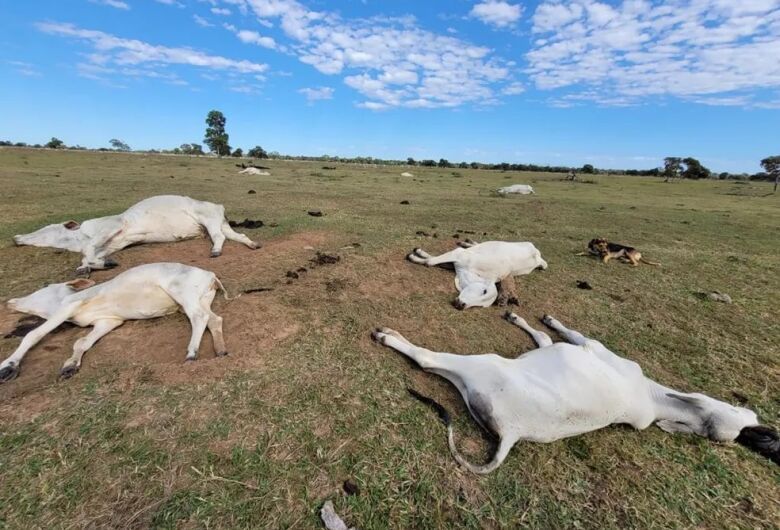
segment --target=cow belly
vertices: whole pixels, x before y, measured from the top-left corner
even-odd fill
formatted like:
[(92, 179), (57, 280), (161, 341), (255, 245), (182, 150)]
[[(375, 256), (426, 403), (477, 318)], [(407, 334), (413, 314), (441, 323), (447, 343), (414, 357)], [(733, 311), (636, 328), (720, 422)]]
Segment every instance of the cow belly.
[(161, 216), (155, 216), (131, 223), (127, 223), (129, 227), (125, 237), (132, 243), (138, 243), (142, 242), (155, 243), (170, 242), (202, 236), (203, 230), (200, 224), (191, 217), (183, 213), (168, 213)]
[(165, 291), (157, 286), (135, 289), (130, 289), (98, 296), (86, 302), (79, 310), (73, 321), (79, 325), (85, 326), (102, 319), (137, 320), (156, 318), (177, 312), (179, 306)]

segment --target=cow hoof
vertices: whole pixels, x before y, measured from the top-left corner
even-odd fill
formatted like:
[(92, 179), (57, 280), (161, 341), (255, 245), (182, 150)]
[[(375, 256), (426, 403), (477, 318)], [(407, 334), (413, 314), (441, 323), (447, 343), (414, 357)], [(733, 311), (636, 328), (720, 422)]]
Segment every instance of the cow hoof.
[(217, 357), (221, 357), (228, 356), (229, 354), (229, 352), (225, 351), (223, 352), (215, 352), (215, 354)]
[(115, 260), (111, 259), (108, 259), (104, 260), (104, 268), (106, 269), (110, 269), (114, 268), (118, 266), (118, 264)]
[(543, 324), (548, 325), (546, 326), (551, 327), (551, 323), (553, 319), (553, 317), (547, 314), (543, 316), (542, 320)]
[(251, 248), (253, 250), (257, 250), (263, 247), (262, 243), (258, 242), (253, 242), (253, 246), (249, 248)]
[(17, 365), (8, 365), (0, 370), (0, 383), (8, 382), (14, 379), (18, 376), (20, 370)]
[(75, 365), (69, 365), (63, 367), (60, 371), (60, 376), (64, 379), (68, 379), (75, 375), (79, 370), (79, 366)]
[(504, 313), (503, 318), (511, 322), (512, 321), (516, 318), (516, 316), (512, 311), (508, 310)]
[(219, 252), (212, 251), (210, 255), (211, 258), (216, 258), (221, 256), (221, 251)]
[(78, 267), (76, 270), (76, 275), (80, 276), (89, 277), (89, 276), (91, 272), (91, 268), (87, 266), (81, 266), (83, 267)]
[(384, 344), (384, 340), (385, 334), (382, 330), (382, 328), (375, 328), (372, 332), (372, 339), (381, 344)]

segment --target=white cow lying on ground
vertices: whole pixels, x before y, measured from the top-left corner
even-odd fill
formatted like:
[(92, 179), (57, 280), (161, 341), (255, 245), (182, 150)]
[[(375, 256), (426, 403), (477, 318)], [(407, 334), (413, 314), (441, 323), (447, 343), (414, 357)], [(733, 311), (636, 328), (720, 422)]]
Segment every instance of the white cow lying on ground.
[(530, 185), (520, 184), (516, 184), (497, 189), (497, 192), (501, 194), (535, 194), (535, 192)]
[(74, 220), (50, 225), (29, 234), (14, 236), (14, 242), (18, 245), (59, 248), (84, 254), (81, 266), (76, 270), (80, 273), (87, 273), (92, 269), (102, 269), (116, 266), (115, 262), (106, 257), (128, 246), (141, 243), (171, 242), (200, 236), (205, 228), (213, 244), (211, 252), (212, 257), (220, 256), (225, 239), (241, 243), (254, 250), (260, 246), (244, 235), (234, 231), (226, 221), (224, 206), (180, 196), (167, 195), (152, 197), (139, 202), (121, 214), (88, 220), (80, 224)]
[(491, 241), (480, 243), (461, 243), (461, 247), (438, 256), (434, 257), (418, 248), (407, 256), (411, 262), (432, 266), (453, 263), (456, 273), (455, 284), (460, 294), (453, 304), (459, 309), (474, 307), (489, 307), (498, 297), (497, 283), (502, 281), (502, 287), (506, 288), (506, 280), (511, 282), (514, 276), (527, 274), (538, 268), (547, 269), (547, 263), (543, 259), (538, 249), (530, 242), (514, 242)]
[(447, 426), (449, 448), (456, 461), (474, 473), (484, 474), (494, 471), (503, 461), (517, 441), (550, 442), (599, 429), (612, 424), (628, 424), (640, 430), (654, 423), (667, 432), (693, 433), (720, 442), (737, 441), (780, 464), (780, 438), (775, 430), (759, 425), (756, 414), (746, 408), (736, 407), (701, 394), (684, 394), (663, 386), (645, 377), (640, 366), (611, 352), (599, 342), (568, 329), (551, 317), (545, 315), (544, 323), (561, 334), (570, 344), (553, 342), (547, 334), (533, 329), (521, 318), (508, 312), (506, 318), (529, 333), (540, 347), (512, 360), (494, 354), (467, 356), (435, 352), (414, 345), (397, 332), (388, 328), (379, 328), (373, 334), (375, 339), (414, 360), (423, 369), (446, 378), (459, 390), (469, 411), (481, 427), (498, 437), (498, 446), (493, 459), (485, 465), (474, 465), (465, 460), (456, 449), (447, 411), (438, 403), (411, 390), (414, 396), (435, 408)]
[(8, 306), (13, 310), (36, 315), (47, 320), (26, 335), (14, 353), (0, 364), (0, 384), (18, 376), (21, 361), (29, 350), (49, 333), (65, 321), (70, 321), (81, 327), (93, 326), (92, 331), (74, 344), (72, 356), (66, 361), (61, 370), (62, 377), (70, 377), (79, 370), (83, 354), (100, 339), (127, 320), (149, 319), (183, 311), (190, 321), (193, 330), (185, 358), (189, 361), (194, 360), (203, 334), (207, 326), (211, 333), (216, 354), (222, 356), (227, 354), (222, 331), (222, 318), (211, 311), (210, 307), (218, 288), (227, 296), (223, 286), (214, 273), (178, 263), (154, 263), (129, 269), (111, 280), (98, 285), (93, 280), (81, 279), (47, 286), (26, 297), (8, 300)]

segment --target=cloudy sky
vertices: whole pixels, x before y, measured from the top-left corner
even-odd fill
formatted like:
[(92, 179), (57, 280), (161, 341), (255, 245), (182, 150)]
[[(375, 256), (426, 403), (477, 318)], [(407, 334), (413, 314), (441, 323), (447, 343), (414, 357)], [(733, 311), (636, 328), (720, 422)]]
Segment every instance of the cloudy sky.
[(760, 158), (780, 153), (780, 0), (543, 0), (539, 1), (453, 0), (62, 0), (4, 3), (0, 8), (0, 138), (35, 143), (56, 136), (71, 144), (99, 147), (118, 137), (136, 148), (170, 148), (186, 142), (202, 142), (205, 114), (213, 108), (225, 112), (231, 145), (246, 148), (256, 145), (284, 153), (493, 161), (642, 168), (659, 166), (666, 155), (695, 156), (715, 171), (757, 171)]

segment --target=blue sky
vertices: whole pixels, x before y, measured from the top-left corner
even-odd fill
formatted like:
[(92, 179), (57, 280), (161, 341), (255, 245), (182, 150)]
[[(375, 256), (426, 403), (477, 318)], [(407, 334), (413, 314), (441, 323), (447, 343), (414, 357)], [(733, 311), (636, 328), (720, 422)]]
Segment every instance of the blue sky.
[(661, 165), (663, 156), (694, 156), (715, 171), (758, 172), (760, 159), (780, 152), (780, 0), (580, 0), (566, 1), (426, 0), (64, 0), (0, 3), (0, 139), (41, 143), (56, 135), (67, 143), (100, 148), (116, 137), (136, 148), (171, 148), (186, 142), (202, 143), (205, 115), (213, 108), (225, 112), (231, 146), (247, 148), (255, 145), (288, 154), (431, 158), (458, 161), (516, 162), (621, 168), (647, 168)]

